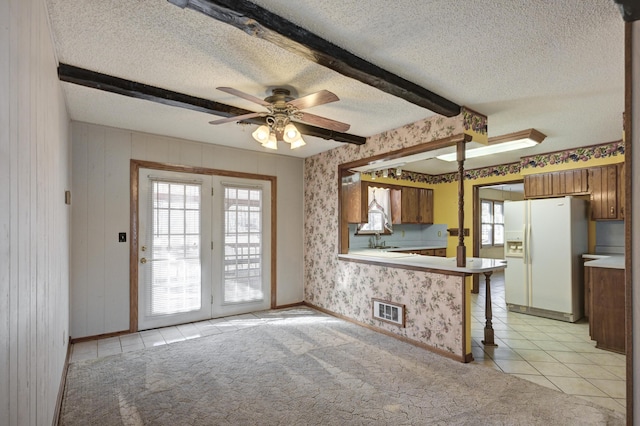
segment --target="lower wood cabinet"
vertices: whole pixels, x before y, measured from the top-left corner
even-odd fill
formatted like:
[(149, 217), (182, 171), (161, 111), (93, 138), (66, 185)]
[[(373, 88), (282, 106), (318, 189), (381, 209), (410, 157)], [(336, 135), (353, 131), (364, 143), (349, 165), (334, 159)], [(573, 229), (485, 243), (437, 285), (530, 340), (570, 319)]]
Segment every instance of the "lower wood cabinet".
[(403, 250), (398, 252), (406, 253), (409, 253), (422, 255), (431, 256), (446, 257), (446, 248), (439, 248), (435, 249), (431, 249), (409, 250)]
[(621, 269), (590, 267), (585, 267), (590, 292), (589, 327), (592, 340), (596, 340), (596, 347), (620, 353), (626, 353), (625, 338), (625, 271)]

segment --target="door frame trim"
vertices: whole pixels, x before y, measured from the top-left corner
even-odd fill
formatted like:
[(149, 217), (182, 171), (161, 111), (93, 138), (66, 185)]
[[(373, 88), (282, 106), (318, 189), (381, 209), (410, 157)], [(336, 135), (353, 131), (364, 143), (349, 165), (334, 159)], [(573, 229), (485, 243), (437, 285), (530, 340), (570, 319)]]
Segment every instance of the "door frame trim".
[(231, 171), (201, 167), (187, 166), (141, 160), (130, 159), (130, 250), (129, 263), (130, 289), (129, 293), (130, 305), (129, 332), (138, 332), (138, 246), (139, 214), (138, 210), (139, 194), (139, 168), (177, 172), (248, 179), (267, 181), (271, 183), (271, 241), (270, 248), (271, 252), (270, 297), (270, 305), (272, 309), (277, 307), (277, 210), (277, 176)]
[[(481, 241), (481, 216), (480, 195), (480, 191), (483, 187), (492, 186), (503, 184), (508, 184), (523, 183), (524, 179), (514, 179), (516, 180), (511, 180), (488, 183), (478, 184), (472, 186), (472, 227), (473, 225), (472, 254), (473, 257), (480, 257)], [(472, 287), (472, 293), (479, 293), (479, 282), (480, 274), (473, 274)]]

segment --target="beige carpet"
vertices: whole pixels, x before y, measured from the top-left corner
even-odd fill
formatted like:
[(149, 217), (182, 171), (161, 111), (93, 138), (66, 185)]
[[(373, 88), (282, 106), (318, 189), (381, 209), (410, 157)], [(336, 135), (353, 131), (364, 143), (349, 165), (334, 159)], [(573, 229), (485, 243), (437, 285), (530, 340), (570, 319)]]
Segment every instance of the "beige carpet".
[(237, 330), (158, 347), (70, 364), (61, 413), (62, 425), (439, 425), (606, 425), (625, 424), (623, 415), (591, 403), (479, 365), (459, 363), (350, 323), (305, 308), (262, 312), (256, 325)]

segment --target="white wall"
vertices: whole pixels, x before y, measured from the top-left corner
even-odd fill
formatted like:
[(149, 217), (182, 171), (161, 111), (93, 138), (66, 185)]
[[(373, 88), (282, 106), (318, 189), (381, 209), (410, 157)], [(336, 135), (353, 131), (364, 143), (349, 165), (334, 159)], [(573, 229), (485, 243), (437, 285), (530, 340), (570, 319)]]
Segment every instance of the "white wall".
[(0, 4), (0, 424), (5, 425), (48, 425), (52, 423), (68, 345), (69, 273), (69, 225), (70, 209), (64, 202), (64, 193), (70, 186), (68, 119), (58, 79), (44, 0), (2, 0)]
[(277, 304), (284, 305), (303, 301), (303, 159), (243, 150), (129, 131), (84, 123), (72, 122), (73, 183), (71, 301), (71, 336), (76, 338), (126, 330), (129, 328), (129, 244), (118, 243), (118, 232), (126, 232), (129, 238), (130, 191), (129, 178), (130, 159), (134, 159), (277, 176)]

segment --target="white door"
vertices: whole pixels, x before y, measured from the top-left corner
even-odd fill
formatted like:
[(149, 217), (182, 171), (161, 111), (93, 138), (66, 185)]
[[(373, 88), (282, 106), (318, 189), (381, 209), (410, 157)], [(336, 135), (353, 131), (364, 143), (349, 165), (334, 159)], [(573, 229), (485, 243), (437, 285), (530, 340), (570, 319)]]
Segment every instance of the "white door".
[(143, 169), (139, 171), (139, 228), (138, 329), (142, 330), (269, 308), (270, 296), (270, 252), (263, 249), (270, 247), (270, 188), (269, 183), (226, 178), (223, 183), (220, 177)]
[(271, 191), (270, 182), (226, 177), (213, 177), (214, 204), (213, 221), (213, 283), (213, 317), (225, 316), (267, 309), (270, 307), (271, 291), (271, 250)]

